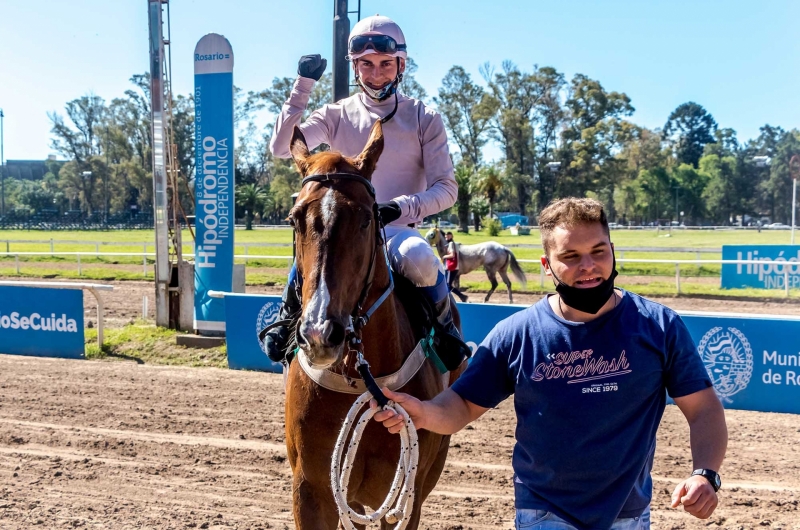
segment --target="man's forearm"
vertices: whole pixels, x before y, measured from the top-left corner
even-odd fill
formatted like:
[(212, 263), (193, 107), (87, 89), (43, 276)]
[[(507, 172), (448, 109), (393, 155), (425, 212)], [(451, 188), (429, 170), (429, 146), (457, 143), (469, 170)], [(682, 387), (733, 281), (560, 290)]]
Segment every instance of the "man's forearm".
[(423, 403), (424, 408), (423, 423), (416, 428), (425, 429), (436, 433), (448, 435), (459, 431), (472, 421), (484, 413), (487, 409), (482, 408), (468, 402), (451, 389), (447, 389), (431, 400)]
[(723, 409), (721, 405), (715, 407), (710, 407), (699, 414), (689, 423), (690, 429), (690, 440), (693, 462), (693, 469), (710, 469), (719, 471), (725, 456), (727, 445), (727, 429)]

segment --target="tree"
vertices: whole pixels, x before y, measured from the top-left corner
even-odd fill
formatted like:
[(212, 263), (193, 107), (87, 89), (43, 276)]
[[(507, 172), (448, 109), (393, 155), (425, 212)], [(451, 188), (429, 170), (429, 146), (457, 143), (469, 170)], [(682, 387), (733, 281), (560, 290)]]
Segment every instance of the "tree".
[(504, 169), (497, 164), (493, 164), (479, 169), (474, 180), (475, 190), (481, 192), (486, 198), (488, 202), (488, 213), (489, 217), (493, 217), (494, 211), (494, 205), (500, 192), (509, 180)]
[(101, 153), (97, 129), (105, 112), (105, 107), (103, 99), (91, 94), (71, 101), (66, 104), (66, 112), (72, 124), (66, 123), (63, 117), (57, 113), (48, 113), (52, 126), (51, 132), (54, 136), (51, 142), (51, 147), (58, 152), (80, 164), (85, 163), (89, 157)]
[(496, 100), (497, 112), (491, 122), (491, 135), (503, 148), (506, 160), (514, 165), (519, 176), (513, 183), (518, 209), (524, 215), (532, 197), (531, 186), (534, 182), (534, 174), (538, 177), (537, 194), (540, 198), (549, 196), (552, 189), (552, 179), (548, 179), (550, 172), (545, 169), (551, 160), (557, 137), (556, 130), (563, 120), (563, 111), (560, 101), (560, 94), (565, 85), (563, 75), (550, 67), (540, 68), (535, 65), (533, 73), (525, 73), (509, 61), (504, 61), (501, 71), (494, 73), (488, 64), (483, 65), (481, 72), (489, 87), (491, 97)]
[(703, 196), (709, 213), (715, 222), (727, 224), (733, 221), (738, 213), (744, 213), (741, 206), (742, 198), (738, 195), (736, 183), (737, 177), (737, 162), (734, 156), (720, 156), (712, 153), (701, 158), (699, 164), (701, 172), (707, 176), (708, 184), (703, 192)]
[(423, 101), (427, 101), (428, 95), (426, 91), (416, 79), (415, 76), (418, 69), (418, 66), (412, 58), (408, 57), (406, 60), (406, 68), (403, 77), (403, 79), (399, 87), (399, 92), (409, 97)]
[(680, 105), (671, 113), (663, 129), (663, 138), (672, 142), (679, 163), (686, 163), (698, 168), (699, 161), (703, 154), (705, 145), (715, 141), (714, 134), (717, 129), (717, 124), (711, 115), (700, 105), (694, 102), (688, 102)]
[(442, 81), (443, 85), (439, 90), (438, 97), (434, 99), (438, 106), (445, 124), (459, 148), (463, 158), (476, 168), (481, 165), (483, 147), (487, 141), (486, 135), (491, 120), (497, 109), (497, 104), (495, 99), (488, 96), (483, 88), (473, 82), (470, 75), (460, 66), (453, 66), (448, 72)]
[(459, 223), (458, 232), (469, 233), (469, 220), (470, 204), (473, 194), (474, 167), (462, 160), (455, 165), (455, 178), (458, 185), (458, 194), (456, 202), (457, 212)]
[(260, 214), (264, 206), (269, 199), (268, 191), (254, 184), (242, 184), (236, 187), (236, 203), (240, 208), (244, 209), (244, 213), (246, 225), (246, 230), (252, 230), (252, 224), (253, 218), (256, 213)]
[(616, 218), (614, 203), (615, 190), (626, 173), (624, 160), (617, 156), (624, 146), (635, 135), (636, 127), (622, 118), (632, 114), (634, 110), (629, 97), (623, 93), (606, 91), (600, 83), (582, 74), (576, 74), (570, 82), (570, 94), (565, 104), (569, 112), (569, 125), (563, 132), (563, 144), (560, 155), (562, 164), (557, 190), (559, 195), (583, 196), (591, 190), (605, 203), (610, 217)]

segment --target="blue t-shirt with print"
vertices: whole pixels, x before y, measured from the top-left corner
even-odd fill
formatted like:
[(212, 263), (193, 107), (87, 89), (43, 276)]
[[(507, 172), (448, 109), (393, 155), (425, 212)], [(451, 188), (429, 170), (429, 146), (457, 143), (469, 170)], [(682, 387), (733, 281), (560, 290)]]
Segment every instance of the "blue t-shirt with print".
[(618, 517), (638, 517), (649, 504), (652, 496), (651, 471), (655, 449), (656, 432), (665, 407), (667, 391), (672, 398), (684, 396), (712, 386), (690, 334), (679, 316), (668, 308), (623, 290), (618, 306), (589, 323), (577, 323), (564, 320), (553, 311), (546, 298), (499, 323), (480, 345), (467, 370), (455, 383), (452, 389), (465, 399), (482, 407), (493, 408), (513, 393), (517, 417), (516, 440), (513, 456), (516, 507), (551, 511), (583, 530), (607, 530)]

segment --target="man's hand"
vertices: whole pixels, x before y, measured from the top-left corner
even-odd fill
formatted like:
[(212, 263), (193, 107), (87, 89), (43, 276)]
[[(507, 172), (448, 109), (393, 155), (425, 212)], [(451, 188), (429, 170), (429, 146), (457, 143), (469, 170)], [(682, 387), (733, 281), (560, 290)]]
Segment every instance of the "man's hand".
[(672, 502), (671, 506), (675, 508), (682, 504), (685, 511), (700, 519), (706, 519), (710, 517), (718, 503), (718, 499), (717, 494), (708, 480), (704, 476), (695, 475), (677, 485), (672, 495)]
[[(423, 414), (424, 406), (422, 402), (410, 395), (391, 391), (387, 388), (382, 388), (383, 394), (389, 399), (402, 406), (404, 410), (408, 413), (417, 430), (424, 429)], [(402, 415), (398, 414), (392, 410), (383, 410), (374, 414), (373, 419), (382, 423), (388, 429), (390, 433), (397, 434), (401, 431), (405, 420)], [(371, 408), (377, 408), (377, 403), (373, 398), (370, 402)]]
[(327, 65), (327, 60), (323, 58), (318, 54), (314, 54), (312, 55), (305, 55), (300, 58), (298, 65), (298, 75), (305, 78), (310, 78), (318, 82), (325, 70)]
[(388, 226), (392, 222), (400, 218), (402, 214), (401, 209), (398, 203), (394, 201), (390, 201), (390, 202), (378, 204), (378, 213), (381, 222), (384, 226)]

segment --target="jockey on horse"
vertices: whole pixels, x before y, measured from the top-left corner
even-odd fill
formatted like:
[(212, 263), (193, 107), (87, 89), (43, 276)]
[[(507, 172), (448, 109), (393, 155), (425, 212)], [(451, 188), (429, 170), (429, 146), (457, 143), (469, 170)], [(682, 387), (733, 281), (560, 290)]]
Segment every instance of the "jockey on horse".
[[(354, 27), (349, 38), (347, 59), (351, 61), (360, 93), (314, 111), (304, 123), (299, 123), (314, 85), (323, 75), (327, 62), (318, 55), (303, 56), (299, 61), (298, 74), (290, 96), (278, 117), (270, 147), (273, 156), (289, 158), (294, 126), (299, 127), (310, 149), (325, 144), (349, 157), (357, 156), (367, 141), (373, 124), (380, 119), (384, 124), (385, 148), (372, 180), (379, 203), (378, 212), (386, 233), (386, 246), (393, 270), (410, 280), (436, 312), (434, 326), (436, 351), (451, 371), (472, 354), (453, 322), (450, 297), (441, 264), (430, 246), (414, 227), (424, 218), (451, 207), (457, 198), (457, 187), (442, 117), (418, 100), (396, 93), (405, 69), (407, 55), (404, 35), (398, 25), (387, 17), (376, 15), (361, 20)], [(286, 363), (291, 336), (301, 309), (299, 285), (302, 281), (293, 265), (283, 297), (279, 320), (287, 324), (272, 327), (264, 337), (267, 354), (273, 361)]]

